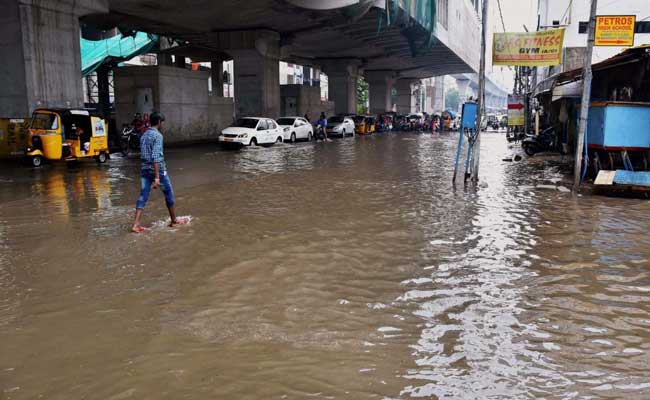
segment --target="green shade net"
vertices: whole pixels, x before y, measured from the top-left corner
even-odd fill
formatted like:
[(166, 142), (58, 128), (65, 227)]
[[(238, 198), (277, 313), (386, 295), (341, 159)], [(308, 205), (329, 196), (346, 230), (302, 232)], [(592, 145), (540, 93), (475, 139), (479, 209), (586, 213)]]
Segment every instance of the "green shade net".
[(158, 43), (159, 36), (142, 32), (138, 32), (133, 36), (124, 36), (120, 34), (107, 39), (96, 41), (87, 40), (82, 38), (80, 42), (81, 54), (82, 73), (84, 77), (92, 73), (104, 64), (108, 64), (115, 65), (121, 62), (127, 61), (139, 55), (147, 53)]
[(387, 26), (400, 22), (407, 26), (411, 24), (412, 19), (431, 34), (427, 43), (433, 44), (435, 40), (435, 32), (437, 11), (437, 0), (385, 0), (385, 10), (380, 15), (379, 26), (379, 30), (381, 30), (384, 19)]

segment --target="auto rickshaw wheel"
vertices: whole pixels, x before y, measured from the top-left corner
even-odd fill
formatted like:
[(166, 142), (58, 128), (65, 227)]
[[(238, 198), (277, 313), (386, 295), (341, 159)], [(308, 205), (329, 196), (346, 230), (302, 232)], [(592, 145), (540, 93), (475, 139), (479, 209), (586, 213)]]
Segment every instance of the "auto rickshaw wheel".
[(31, 157), (31, 163), (33, 167), (40, 167), (42, 164), (42, 160), (43, 162), (42, 156), (38, 155)]
[(107, 157), (106, 153), (102, 152), (96, 157), (97, 162), (101, 164), (101, 163), (105, 163), (107, 161)]

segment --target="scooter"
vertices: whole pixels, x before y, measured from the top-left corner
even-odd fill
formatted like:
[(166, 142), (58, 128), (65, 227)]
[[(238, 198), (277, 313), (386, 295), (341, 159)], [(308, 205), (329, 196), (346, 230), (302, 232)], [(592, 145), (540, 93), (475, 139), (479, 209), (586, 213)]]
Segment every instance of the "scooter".
[(135, 130), (135, 128), (131, 126), (125, 124), (123, 127), (120, 142), (121, 151), (124, 156), (128, 156), (132, 152), (140, 152), (140, 137)]
[(558, 151), (562, 154), (561, 148), (558, 144), (558, 139), (555, 131), (555, 127), (548, 127), (537, 135), (528, 135), (523, 139), (522, 144), (525, 153), (529, 156), (533, 156), (534, 154), (546, 151)]

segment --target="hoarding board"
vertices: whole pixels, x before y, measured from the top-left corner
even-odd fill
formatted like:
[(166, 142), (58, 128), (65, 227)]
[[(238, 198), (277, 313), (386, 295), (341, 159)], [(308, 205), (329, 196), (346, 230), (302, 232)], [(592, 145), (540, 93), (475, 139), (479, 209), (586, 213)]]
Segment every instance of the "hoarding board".
[(597, 16), (596, 18), (595, 41), (594, 46), (626, 46), (630, 47), (634, 45), (634, 36), (635, 32), (636, 16), (632, 15), (609, 15), (605, 16)]
[(563, 54), (564, 29), (550, 29), (550, 30), (526, 33), (495, 33), (493, 43), (493, 65), (536, 66), (550, 66), (562, 64)]

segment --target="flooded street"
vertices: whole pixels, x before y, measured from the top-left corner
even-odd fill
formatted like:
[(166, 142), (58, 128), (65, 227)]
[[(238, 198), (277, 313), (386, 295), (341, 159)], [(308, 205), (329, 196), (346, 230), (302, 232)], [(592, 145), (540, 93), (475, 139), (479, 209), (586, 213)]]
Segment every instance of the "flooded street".
[(212, 145), (167, 150), (166, 157), (180, 215), (192, 216), (190, 224), (173, 230), (165, 227), (166, 212), (161, 193), (153, 193), (143, 219), (152, 228), (141, 236), (128, 233), (139, 188), (139, 160), (117, 157), (101, 167), (92, 162), (71, 170), (58, 164), (36, 169), (3, 164), (0, 174), (0, 399), (389, 399), (544, 399), (650, 398), (650, 201), (567, 194), (533, 187), (562, 179), (559, 173), (539, 162), (502, 163), (507, 150), (504, 134), (489, 133), (483, 138), (482, 185), (477, 189), (451, 188), (456, 136), (392, 134), (224, 152)]

